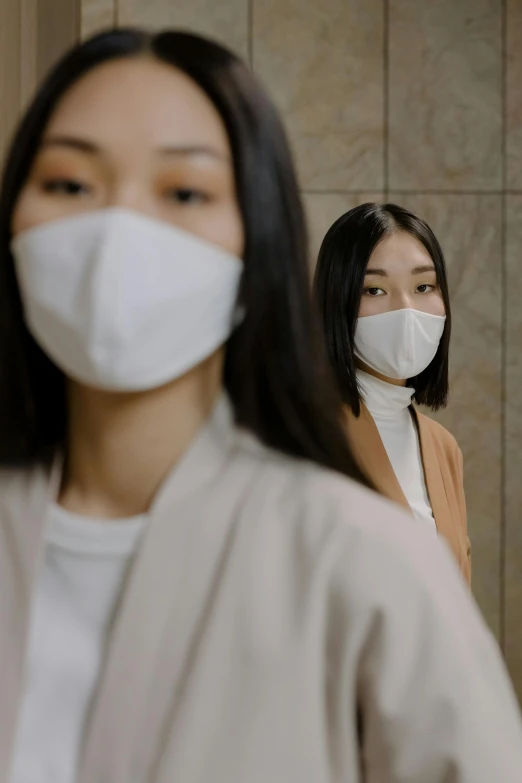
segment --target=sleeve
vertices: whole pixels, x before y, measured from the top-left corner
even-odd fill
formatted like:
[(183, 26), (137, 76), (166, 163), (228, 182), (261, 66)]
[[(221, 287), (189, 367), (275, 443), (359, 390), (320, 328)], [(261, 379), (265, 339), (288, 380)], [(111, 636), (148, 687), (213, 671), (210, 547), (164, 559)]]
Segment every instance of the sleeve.
[(356, 564), (345, 583), (347, 638), (357, 639), (357, 651), (345, 649), (344, 661), (358, 661), (356, 674), (342, 670), (339, 682), (356, 679), (357, 704), (360, 726), (362, 781), (369, 783), (522, 783), (522, 725), (518, 705), (498, 648), (464, 583), (446, 544), (418, 539), (385, 553), (377, 546), (359, 549)]

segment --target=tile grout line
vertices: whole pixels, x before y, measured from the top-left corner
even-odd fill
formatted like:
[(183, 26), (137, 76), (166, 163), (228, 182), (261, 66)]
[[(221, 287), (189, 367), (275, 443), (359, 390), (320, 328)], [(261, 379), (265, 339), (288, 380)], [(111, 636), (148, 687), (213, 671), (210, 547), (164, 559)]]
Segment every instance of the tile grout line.
[(383, 193), (385, 201), (389, 201), (389, 91), (389, 55), (390, 51), (389, 40), (389, 35), (390, 23), (389, 25), (390, 11), (389, 0), (384, 0), (383, 5)]
[(506, 554), (507, 532), (506, 505), (506, 448), (507, 444), (506, 415), (507, 393), (507, 236), (507, 50), (507, 0), (502, 0), (501, 14), (501, 170), (502, 197), (501, 202), (501, 367), (501, 423), (500, 442), (501, 450), (500, 465), (501, 493), (500, 497), (501, 523), (500, 527), (499, 598), (500, 640), (502, 651), (506, 655)]
[(254, 69), (253, 54), (253, 10), (254, 12), (253, 4), (254, 0), (247, 0), (247, 40), (248, 56), (249, 64), (252, 71)]
[[(388, 193), (403, 195), (420, 195), (461, 196), (485, 196), (522, 195), (522, 190), (505, 190), (501, 189), (475, 190), (441, 190), (427, 189), (423, 190), (415, 189), (388, 189)], [(309, 194), (320, 195), (352, 195), (372, 193), (377, 193), (385, 190), (378, 187), (367, 187), (339, 189), (317, 189), (304, 187), (301, 191)]]

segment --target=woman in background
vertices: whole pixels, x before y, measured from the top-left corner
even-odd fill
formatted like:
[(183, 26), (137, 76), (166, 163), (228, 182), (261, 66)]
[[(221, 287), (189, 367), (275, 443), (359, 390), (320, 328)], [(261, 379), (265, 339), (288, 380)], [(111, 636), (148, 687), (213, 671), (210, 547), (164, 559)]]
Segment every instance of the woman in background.
[(338, 400), (327, 382), (310, 300), (302, 213), (292, 161), (279, 118), (252, 74), (235, 56), (216, 44), (188, 34), (116, 30), (81, 44), (62, 61), (43, 84), (16, 135), (5, 170), (0, 207), (0, 781), (12, 783), (331, 783), (338, 781), (417, 783), (521, 783), (522, 731), (516, 703), (498, 651), (450, 559), (397, 508), (366, 488), (337, 419)]
[(471, 577), (471, 561), (463, 481), (462, 454), (453, 436), (439, 424), (416, 410), (412, 401), (436, 411), (446, 405), (448, 396), (448, 373), (451, 319), (445, 260), (439, 243), (428, 225), (413, 213), (397, 205), (367, 203), (353, 209), (338, 219), (327, 232), (321, 247), (316, 270), (315, 291), (322, 315), (330, 359), (346, 409), (345, 424), (360, 465), (382, 493), (408, 509), (422, 526), (436, 530), (450, 544), (467, 582)]

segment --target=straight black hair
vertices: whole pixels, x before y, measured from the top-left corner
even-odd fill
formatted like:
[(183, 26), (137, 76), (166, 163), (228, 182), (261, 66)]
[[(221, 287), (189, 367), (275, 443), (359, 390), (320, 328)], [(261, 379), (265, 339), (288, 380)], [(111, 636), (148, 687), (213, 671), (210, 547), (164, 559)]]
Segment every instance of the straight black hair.
[(374, 250), (383, 239), (398, 231), (405, 231), (422, 243), (433, 261), (445, 308), (446, 320), (444, 330), (436, 355), (428, 367), (416, 377), (408, 380), (408, 385), (415, 389), (414, 399), (416, 403), (436, 410), (446, 406), (448, 395), (449, 350), (451, 330), (451, 313), (445, 260), (440, 244), (428, 224), (410, 211), (395, 204), (365, 203), (351, 210), (336, 220), (327, 233), (320, 248), (314, 282), (315, 297), (322, 315), (329, 357), (343, 399), (356, 416), (360, 415), (360, 393), (357, 382), (354, 348), (355, 333), (367, 264)]
[(43, 133), (60, 98), (80, 78), (98, 65), (119, 58), (151, 56), (187, 74), (210, 98), (225, 123), (233, 152), (237, 193), (246, 233), (245, 265), (241, 295), (247, 316), (228, 342), (225, 366), (225, 382), (239, 424), (253, 431), (265, 443), (285, 453), (310, 460), (369, 484), (356, 464), (339, 421), (340, 406), (322, 343), (319, 317), (314, 314), (309, 289), (304, 218), (289, 147), (279, 117), (252, 73), (236, 56), (216, 43), (188, 33), (172, 31), (155, 34), (133, 29), (117, 29), (96, 35), (67, 54), (47, 77), (21, 123), (8, 154), (0, 197), (0, 466), (49, 464), (57, 450), (64, 449), (67, 433), (66, 378), (33, 339), (26, 326), (10, 247), (12, 214), (38, 150)]

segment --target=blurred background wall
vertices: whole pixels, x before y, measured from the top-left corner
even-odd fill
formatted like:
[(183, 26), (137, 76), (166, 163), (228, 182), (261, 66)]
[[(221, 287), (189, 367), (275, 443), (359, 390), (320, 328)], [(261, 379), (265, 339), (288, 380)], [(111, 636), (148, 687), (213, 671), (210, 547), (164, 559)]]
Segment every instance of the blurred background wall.
[(79, 38), (112, 25), (176, 26), (210, 34), (242, 54), (265, 83), (284, 115), (294, 149), (310, 223), (312, 258), (329, 224), (347, 209), (368, 200), (392, 200), (415, 211), (432, 225), (448, 257), (454, 316), (451, 404), (439, 418), (456, 436), (464, 452), (470, 533), (473, 547), (474, 592), (490, 626), (503, 647), (518, 693), (522, 692), (522, 258), (522, 0), (224, 0), (0, 0), (0, 148), (4, 147), (12, 126), (38, 78), (62, 51)]

